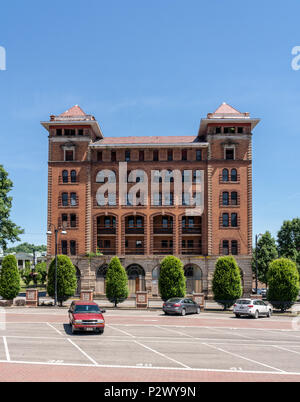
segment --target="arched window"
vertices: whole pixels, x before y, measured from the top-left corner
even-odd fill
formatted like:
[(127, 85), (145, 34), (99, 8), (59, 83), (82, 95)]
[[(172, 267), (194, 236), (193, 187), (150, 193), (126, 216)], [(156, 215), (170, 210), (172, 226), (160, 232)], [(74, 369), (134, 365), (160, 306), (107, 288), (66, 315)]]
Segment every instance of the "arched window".
[(71, 173), (71, 181), (72, 183), (76, 183), (77, 181), (77, 174), (75, 170), (72, 170)]
[(229, 193), (227, 192), (223, 192), (222, 195), (222, 205), (227, 206), (229, 205)]
[(231, 181), (237, 181), (237, 171), (234, 167), (234, 169), (231, 169)]
[(223, 169), (222, 174), (222, 181), (225, 182), (229, 181), (229, 174), (228, 169)]
[(103, 278), (105, 279), (106, 277), (108, 266), (107, 264), (104, 264), (100, 266), (97, 272), (97, 277), (99, 278)]
[(67, 170), (63, 170), (62, 175), (62, 179), (63, 183), (68, 183), (68, 172)]

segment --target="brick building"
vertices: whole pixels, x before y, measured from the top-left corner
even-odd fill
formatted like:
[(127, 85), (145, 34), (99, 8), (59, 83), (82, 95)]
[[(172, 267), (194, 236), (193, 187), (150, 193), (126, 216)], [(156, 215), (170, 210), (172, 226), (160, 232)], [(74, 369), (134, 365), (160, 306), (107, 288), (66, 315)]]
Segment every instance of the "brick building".
[[(259, 121), (250, 117), (249, 113), (241, 113), (224, 102), (215, 112), (202, 119), (198, 133), (192, 136), (104, 137), (94, 116), (85, 114), (78, 105), (57, 116), (50, 116), (50, 121), (41, 123), (49, 133), (48, 218), (48, 223), (65, 229), (68, 234), (58, 234), (58, 252), (69, 255), (76, 267), (81, 288), (94, 289), (97, 295), (105, 294), (105, 277), (108, 262), (113, 255), (118, 255), (128, 274), (130, 294), (134, 295), (137, 290), (147, 290), (153, 297), (158, 295), (159, 264), (164, 256), (172, 254), (178, 256), (183, 262), (186, 276), (188, 293), (203, 291), (206, 295), (211, 296), (211, 281), (216, 260), (221, 255), (233, 254), (241, 268), (245, 295), (251, 291), (252, 283), (251, 257), (252, 247), (252, 160), (251, 143), (252, 131)], [(162, 195), (162, 171), (170, 172), (170, 190), (167, 196)], [(55, 240), (52, 234), (48, 239), (48, 259), (55, 255)], [(191, 204), (197, 198), (196, 187), (201, 176), (201, 208)], [(178, 203), (178, 196), (182, 191), (185, 180), (190, 182), (190, 195), (184, 194)], [(124, 176), (129, 195), (122, 200), (120, 182)], [(102, 252), (102, 256), (87, 257), (88, 253)], [(173, 171), (180, 173), (180, 183), (174, 179)], [(136, 193), (139, 201), (134, 206), (132, 193)], [(115, 194), (104, 189), (110, 186), (115, 189)], [(147, 189), (141, 193), (139, 185)]]

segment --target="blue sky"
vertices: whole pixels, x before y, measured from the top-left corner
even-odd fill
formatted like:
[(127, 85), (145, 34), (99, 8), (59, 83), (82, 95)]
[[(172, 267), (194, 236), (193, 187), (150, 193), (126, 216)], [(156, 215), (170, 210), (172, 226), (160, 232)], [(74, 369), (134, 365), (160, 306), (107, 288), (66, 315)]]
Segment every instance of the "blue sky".
[(250, 112), (252, 116), (262, 118), (253, 135), (253, 167), (254, 233), (270, 230), (275, 236), (284, 220), (299, 216), (300, 195), (299, 174), (300, 124), (300, 72), (291, 68), (292, 48), (300, 43), (299, 17), (300, 5), (298, 0), (283, 2), (262, 1), (178, 0), (113, 0), (109, 2), (101, 0), (78, 1), (74, 0), (43, 2), (28, 0), (24, 2), (6, 2), (1, 5), (0, 24), (0, 45), (7, 49), (7, 71), (0, 71), (0, 163), (4, 165), (14, 183), (12, 219), (25, 229), (27, 234), (22, 236), (22, 240), (38, 244), (46, 242), (47, 190), (47, 133), (38, 122), (48, 119), (50, 114), (58, 114), (78, 103), (85, 111), (96, 116), (105, 136), (150, 135), (192, 135), (197, 133), (200, 119), (225, 101), (243, 112)]

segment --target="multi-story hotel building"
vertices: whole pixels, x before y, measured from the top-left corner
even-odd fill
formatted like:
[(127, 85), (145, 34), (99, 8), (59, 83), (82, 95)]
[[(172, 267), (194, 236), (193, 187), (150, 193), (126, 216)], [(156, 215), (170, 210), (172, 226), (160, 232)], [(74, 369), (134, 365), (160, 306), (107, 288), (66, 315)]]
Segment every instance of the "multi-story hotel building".
[[(117, 255), (128, 273), (130, 294), (134, 295), (137, 290), (146, 290), (153, 296), (158, 295), (158, 279), (160, 262), (165, 255), (176, 255), (183, 261), (187, 283), (187, 293), (202, 292), (211, 297), (211, 282), (216, 260), (221, 255), (234, 254), (241, 270), (245, 294), (250, 294), (252, 285), (251, 255), (252, 251), (252, 156), (251, 145), (252, 131), (259, 121), (250, 117), (249, 113), (242, 113), (225, 103), (201, 120), (198, 134), (190, 136), (104, 137), (97, 121), (93, 116), (85, 114), (78, 105), (57, 116), (51, 115), (50, 121), (41, 123), (49, 131), (48, 219), (48, 223), (65, 229), (67, 234), (58, 234), (58, 252), (69, 255), (76, 267), (81, 288), (94, 289), (97, 295), (105, 294), (105, 275), (111, 256)], [(170, 176), (170, 191), (164, 196), (162, 179), (159, 175), (161, 171), (177, 171), (176, 175)], [(55, 234), (48, 236), (48, 258), (52, 258), (55, 253)], [(183, 193), (184, 183), (190, 177), (190, 194), (177, 198)], [(197, 199), (196, 188), (200, 189), (201, 206), (192, 205), (192, 201)], [(130, 191), (135, 191), (139, 201), (135, 206)], [(129, 193), (125, 200), (121, 196), (125, 185)], [(91, 257), (91, 252), (104, 254)], [(140, 187), (144, 185), (142, 194)]]

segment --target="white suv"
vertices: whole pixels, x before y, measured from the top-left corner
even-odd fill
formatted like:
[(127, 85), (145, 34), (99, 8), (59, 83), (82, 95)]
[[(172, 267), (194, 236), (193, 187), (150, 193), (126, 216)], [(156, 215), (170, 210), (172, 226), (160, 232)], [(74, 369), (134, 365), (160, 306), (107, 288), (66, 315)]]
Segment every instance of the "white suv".
[(234, 305), (234, 307), (233, 311), (236, 317), (238, 318), (243, 315), (251, 316), (257, 319), (260, 316), (264, 315), (268, 317), (271, 317), (272, 313), (272, 307), (268, 304), (261, 300), (255, 299), (238, 299)]

